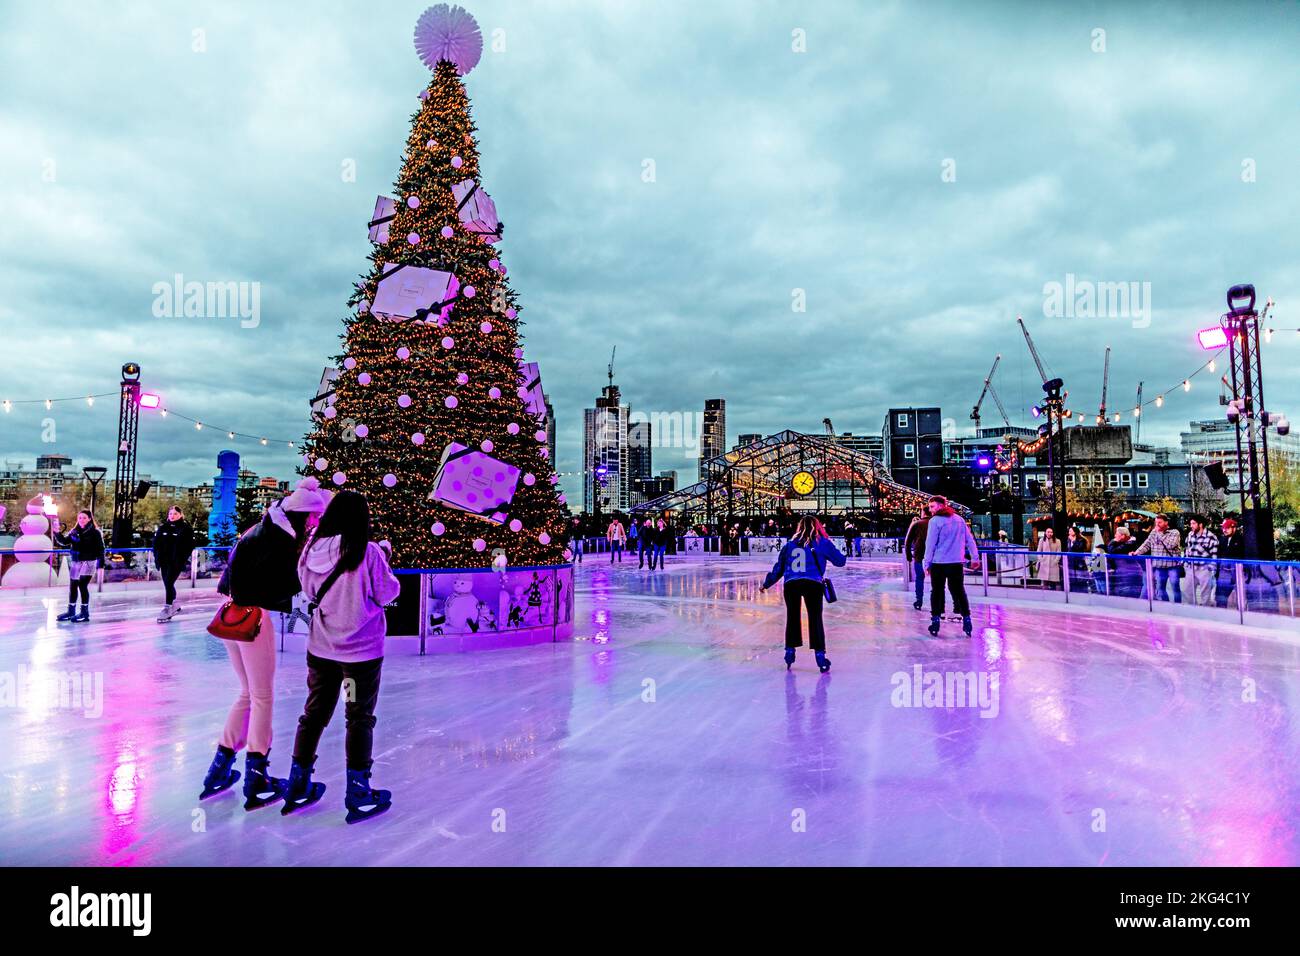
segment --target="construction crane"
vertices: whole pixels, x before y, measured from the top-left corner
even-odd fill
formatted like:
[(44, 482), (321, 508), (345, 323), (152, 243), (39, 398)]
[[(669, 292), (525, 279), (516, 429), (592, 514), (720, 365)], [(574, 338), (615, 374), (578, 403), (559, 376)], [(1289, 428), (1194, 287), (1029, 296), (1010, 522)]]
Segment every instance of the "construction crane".
[(823, 423), (825, 427), (827, 436), (834, 438), (834, 431), (831, 419), (828, 417), (823, 419)]
[(1102, 425), (1106, 424), (1107, 409), (1106, 405), (1108, 389), (1109, 367), (1111, 348), (1107, 346), (1105, 352), (1103, 378), (1103, 385), (1097, 424)]
[(1047, 372), (1022, 317), (1017, 316), (1017, 321), (1021, 329), (1031, 355), (1034, 361), (1043, 384), (1049, 381)]
[(991, 382), (1002, 357), (1000, 353), (996, 356), (990, 371), (986, 377), (983, 384), (983, 388), (979, 397), (973, 408), (970, 416), (974, 423), (975, 430), (977, 438), (980, 428), (980, 424), (981, 418), (980, 413), (983, 402), (986, 396), (991, 389)]
[(1141, 419), (1140, 411), (1142, 406), (1143, 386), (1144, 382), (1140, 381), (1137, 387), (1135, 409), (1139, 411), (1135, 421), (1134, 445), (1140, 442)]
[(607, 367), (607, 373), (610, 387), (613, 387), (614, 373), (614, 361), (616, 350), (616, 345), (612, 348), (610, 361)]

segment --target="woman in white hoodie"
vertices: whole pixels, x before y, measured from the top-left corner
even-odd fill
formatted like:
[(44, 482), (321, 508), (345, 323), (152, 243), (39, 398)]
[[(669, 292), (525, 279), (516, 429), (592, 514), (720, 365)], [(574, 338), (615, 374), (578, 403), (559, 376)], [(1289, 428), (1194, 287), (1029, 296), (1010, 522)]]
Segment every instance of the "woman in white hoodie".
[(385, 606), (397, 597), (401, 587), (390, 569), (386, 548), (372, 542), (368, 502), (359, 492), (339, 491), (325, 511), (315, 536), (298, 561), (298, 573), (304, 595), (313, 609), (308, 642), (308, 695), (295, 740), (292, 768), (282, 810), (283, 815), (320, 800), (326, 786), (311, 781), (319, 741), (332, 716), (345, 681), (349, 687), (345, 705), (346, 726), (347, 790), (345, 797), (348, 824), (382, 813), (391, 805), (391, 792), (370, 788), (374, 726), (386, 634)]

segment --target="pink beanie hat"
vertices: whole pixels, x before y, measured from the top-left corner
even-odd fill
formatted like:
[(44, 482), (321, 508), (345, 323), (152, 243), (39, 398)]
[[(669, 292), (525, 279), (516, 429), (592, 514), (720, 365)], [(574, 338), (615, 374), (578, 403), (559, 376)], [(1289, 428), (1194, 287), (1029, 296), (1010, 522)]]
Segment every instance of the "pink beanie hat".
[(307, 477), (300, 480), (294, 490), (282, 500), (281, 506), (283, 510), (292, 512), (323, 513), (327, 506), (329, 500), (320, 487), (319, 481), (313, 477)]

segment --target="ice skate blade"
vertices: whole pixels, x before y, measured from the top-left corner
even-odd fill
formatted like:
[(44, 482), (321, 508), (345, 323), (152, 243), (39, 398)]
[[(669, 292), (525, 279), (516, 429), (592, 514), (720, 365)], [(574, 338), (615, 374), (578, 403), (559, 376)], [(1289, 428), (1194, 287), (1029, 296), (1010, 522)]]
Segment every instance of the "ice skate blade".
[(205, 788), (203, 792), (198, 796), (201, 801), (231, 789), (239, 780), (241, 776), (240, 771), (232, 771), (232, 774), (226, 783), (214, 788)]
[(318, 782), (312, 782), (308, 792), (304, 797), (292, 799), (285, 798), (281, 811), (281, 815), (288, 815), (317, 803), (325, 793), (326, 784)]
[(346, 824), (352, 824), (357, 823), (381, 814), (391, 808), (392, 804), (390, 802), (378, 804), (367, 808), (348, 809), (346, 817)]

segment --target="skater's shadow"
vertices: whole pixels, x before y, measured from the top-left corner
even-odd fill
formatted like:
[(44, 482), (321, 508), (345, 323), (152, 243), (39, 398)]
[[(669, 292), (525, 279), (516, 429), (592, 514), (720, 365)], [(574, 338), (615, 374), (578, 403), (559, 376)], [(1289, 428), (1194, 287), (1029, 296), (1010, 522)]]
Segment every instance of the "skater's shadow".
[[(830, 719), (829, 696), (831, 677), (829, 673), (816, 676), (787, 671), (784, 684), (785, 699), (787, 752), (783, 764), (784, 772), (791, 795), (805, 794), (809, 791), (823, 792), (838, 785), (840, 757)], [(800, 682), (806, 687), (809, 680), (814, 681), (812, 693), (806, 697), (798, 691)]]

